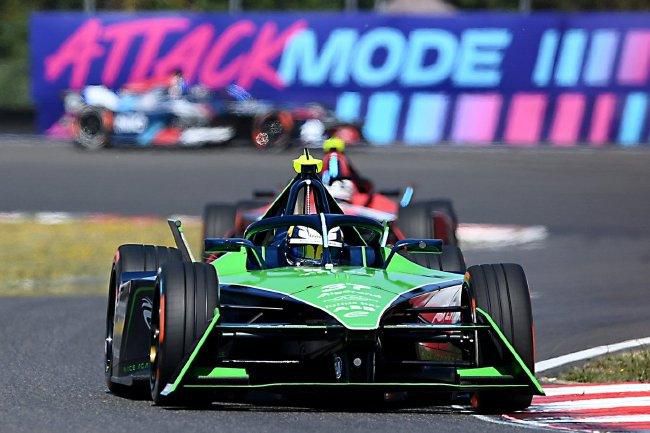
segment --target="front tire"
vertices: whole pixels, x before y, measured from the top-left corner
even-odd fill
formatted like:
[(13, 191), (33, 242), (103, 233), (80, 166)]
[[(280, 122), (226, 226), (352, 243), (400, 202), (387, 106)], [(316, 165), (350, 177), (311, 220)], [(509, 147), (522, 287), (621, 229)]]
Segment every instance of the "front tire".
[(445, 245), (457, 245), (456, 231), (457, 227), (457, 217), (450, 200), (433, 200), (435, 201), (417, 202), (399, 210), (397, 225), (400, 231), (405, 238), (427, 239), (441, 239)]
[(215, 268), (211, 265), (203, 263), (170, 263), (161, 267), (157, 277), (153, 304), (150, 353), (151, 371), (150, 385), (151, 397), (156, 404), (182, 404), (183, 400), (177, 391), (170, 396), (161, 395), (167, 384), (173, 383), (185, 358), (190, 355), (196, 344), (208, 327), (214, 316), (215, 309), (218, 304), (218, 281)]
[(466, 270), (466, 266), (463, 254), (459, 247), (454, 245), (442, 245), (442, 253), (438, 254), (432, 253), (405, 253), (405, 256), (410, 260), (422, 266), (430, 269), (453, 273), (464, 274)]
[(109, 145), (109, 135), (107, 127), (105, 124), (105, 118), (108, 114), (105, 110), (91, 106), (86, 106), (81, 111), (77, 119), (77, 134), (75, 138), (75, 144), (84, 149), (92, 151), (100, 149)]
[(252, 140), (257, 148), (263, 150), (271, 149), (282, 150), (287, 148), (290, 144), (291, 136), (294, 126), (292, 115), (289, 112), (281, 111), (269, 113), (255, 118), (253, 125)]
[[(237, 207), (231, 204), (219, 203), (210, 203), (204, 208), (203, 217), (203, 239), (212, 238), (220, 238), (229, 237), (235, 233), (236, 229), (236, 223)], [(202, 251), (202, 256), (205, 261), (207, 259), (205, 251)]]
[[(516, 264), (488, 264), (468, 267), (467, 273), (466, 288), (476, 301), (476, 306), (491, 316), (530, 371), (534, 374), (534, 343), (532, 311), (528, 284), (522, 267)], [(532, 400), (532, 392), (481, 392), (476, 395), (474, 405), (481, 412), (505, 412), (524, 409), (530, 405)], [(483, 334), (478, 345), (480, 365), (495, 365), (505, 358), (507, 349), (489, 334)]]
[(107, 388), (114, 394), (126, 397), (139, 397), (142, 390), (142, 383), (137, 383), (132, 386), (123, 385), (112, 381), (113, 371), (113, 346), (112, 348), (114, 325), (114, 318), (117, 301), (118, 290), (122, 272), (150, 272), (157, 271), (160, 266), (170, 262), (182, 262), (181, 252), (175, 248), (163, 246), (127, 244), (118, 247), (113, 262), (109, 285), (107, 307), (105, 335), (105, 380)]
[(210, 203), (204, 208), (203, 219), (203, 234), (204, 238), (221, 238), (230, 236), (234, 232), (235, 228), (237, 208), (235, 205), (222, 203)]

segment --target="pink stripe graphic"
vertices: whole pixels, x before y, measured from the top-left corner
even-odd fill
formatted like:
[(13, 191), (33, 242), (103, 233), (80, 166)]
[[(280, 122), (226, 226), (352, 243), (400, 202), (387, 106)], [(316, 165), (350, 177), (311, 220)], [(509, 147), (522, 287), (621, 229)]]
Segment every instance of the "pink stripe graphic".
[(559, 96), (556, 102), (555, 115), (551, 129), (549, 139), (555, 146), (568, 147), (576, 145), (582, 122), (585, 105), (585, 99), (584, 95), (576, 93), (567, 93)]
[(504, 135), (504, 139), (507, 143), (519, 146), (534, 146), (539, 142), (547, 103), (547, 96), (542, 94), (535, 94), (519, 93), (513, 95), (509, 109), (506, 128)]
[(650, 73), (650, 30), (635, 30), (627, 33), (619, 66), (618, 75), (618, 83), (625, 85), (643, 85), (647, 83)]
[(616, 98), (614, 94), (610, 93), (606, 93), (598, 96), (594, 105), (594, 110), (592, 115), (591, 126), (589, 137), (589, 142), (595, 147), (601, 147), (608, 142), (609, 133), (616, 106)]
[(492, 93), (477, 95), (463, 94), (458, 97), (451, 137), (452, 141), (459, 143), (464, 143), (487, 144), (493, 141), (500, 114), (502, 99), (501, 95)]

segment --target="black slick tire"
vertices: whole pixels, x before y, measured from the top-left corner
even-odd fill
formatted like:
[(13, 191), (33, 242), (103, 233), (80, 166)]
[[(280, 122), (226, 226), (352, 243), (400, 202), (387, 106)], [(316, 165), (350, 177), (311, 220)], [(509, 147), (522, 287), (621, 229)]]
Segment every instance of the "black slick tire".
[[(523, 269), (518, 264), (489, 264), (472, 266), (467, 269), (468, 277), (465, 288), (476, 301), (476, 306), (491, 316), (530, 371), (534, 374), (534, 344), (532, 312), (528, 285)], [(532, 391), (517, 392), (509, 391), (507, 392), (481, 392), (476, 395), (475, 407), (481, 412), (506, 412), (524, 409), (530, 405), (532, 400)], [(505, 349), (492, 337), (487, 334), (480, 334), (478, 346), (480, 365), (498, 365), (505, 357)]]
[(197, 343), (208, 327), (214, 316), (214, 311), (218, 304), (218, 282), (215, 267), (204, 263), (183, 263), (173, 262), (161, 267), (157, 278), (152, 311), (151, 364), (150, 390), (152, 399), (156, 404), (167, 405), (182, 405), (190, 401), (178, 391), (166, 396), (162, 394), (166, 385), (173, 382), (181, 369), (184, 361), (188, 358)]
[(93, 151), (109, 146), (108, 132), (104, 123), (104, 110), (91, 106), (86, 106), (80, 112), (76, 121), (78, 130), (75, 140), (75, 144), (84, 150)]
[[(235, 225), (236, 223), (237, 208), (235, 205), (223, 203), (211, 203), (205, 206), (203, 214), (203, 239), (210, 238), (220, 238), (229, 237), (233, 235), (236, 229)], [(205, 260), (205, 251), (202, 251), (202, 256)]]
[(126, 397), (140, 397), (143, 389), (142, 383), (134, 383), (133, 387), (113, 382), (111, 378), (113, 373), (113, 365), (112, 346), (115, 308), (117, 300), (117, 292), (122, 272), (150, 272), (157, 271), (160, 266), (170, 262), (182, 262), (181, 252), (174, 248), (163, 246), (132, 244), (126, 244), (120, 246), (117, 250), (113, 261), (109, 285), (107, 305), (105, 341), (105, 380), (107, 388), (114, 394)]
[(275, 111), (261, 115), (256, 116), (253, 122), (252, 140), (257, 149), (264, 150), (270, 150), (281, 151), (287, 149), (291, 142), (291, 136), (294, 128), (292, 115), (288, 112), (282, 111)]
[(442, 245), (442, 254), (426, 253), (405, 253), (405, 256), (410, 260), (422, 266), (430, 269), (453, 273), (464, 274), (466, 270), (466, 266), (463, 254), (459, 247), (454, 245)]
[[(433, 200), (435, 201), (417, 202), (399, 210), (397, 225), (402, 234), (407, 238), (428, 239), (441, 238), (445, 244), (453, 245), (457, 244), (456, 234), (457, 222), (456, 214), (450, 200)], [(443, 227), (436, 228), (437, 224), (443, 224)]]
[(220, 238), (230, 236), (234, 230), (237, 208), (235, 205), (222, 203), (211, 203), (205, 206), (203, 214), (203, 232), (204, 238)]

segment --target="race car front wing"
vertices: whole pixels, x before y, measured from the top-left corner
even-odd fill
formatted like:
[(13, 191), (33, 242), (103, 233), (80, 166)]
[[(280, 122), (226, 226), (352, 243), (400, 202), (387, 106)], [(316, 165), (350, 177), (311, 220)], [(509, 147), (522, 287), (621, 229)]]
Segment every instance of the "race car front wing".
[[(463, 392), (516, 390), (544, 396), (542, 386), (491, 317), (483, 310), (476, 308), (477, 324), (438, 324), (422, 323), (386, 325), (372, 331), (351, 331), (341, 326), (326, 325), (250, 324), (220, 323), (219, 307), (209, 326), (180, 366), (173, 382), (167, 384), (161, 394), (167, 396), (177, 393), (204, 390), (231, 392), (260, 389), (277, 391), (288, 390), (338, 389), (381, 390), (388, 392), (408, 391)], [(480, 365), (476, 355), (470, 359), (442, 360), (408, 360), (379, 363), (375, 356), (382, 348), (377, 346), (377, 341), (398, 340), (437, 342), (465, 339), (477, 348), (480, 333), (488, 333), (501, 347), (501, 358), (492, 365)], [(303, 368), (304, 360), (296, 357), (286, 359), (275, 356), (249, 356), (245, 359), (238, 359), (228, 356), (233, 352), (233, 347), (244, 341), (257, 342), (273, 338), (277, 341), (293, 342), (326, 341), (327, 354), (320, 357), (331, 362), (332, 367), (320, 376), (288, 373)], [(265, 370), (272, 373), (259, 374)]]

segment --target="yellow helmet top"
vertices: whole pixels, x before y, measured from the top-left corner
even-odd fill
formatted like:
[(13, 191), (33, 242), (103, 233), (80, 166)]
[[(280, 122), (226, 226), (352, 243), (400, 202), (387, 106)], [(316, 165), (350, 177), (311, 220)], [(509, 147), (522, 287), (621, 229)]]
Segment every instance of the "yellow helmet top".
[(345, 141), (338, 137), (330, 137), (323, 142), (323, 148), (324, 152), (335, 151), (340, 152), (344, 152), (345, 148)]

